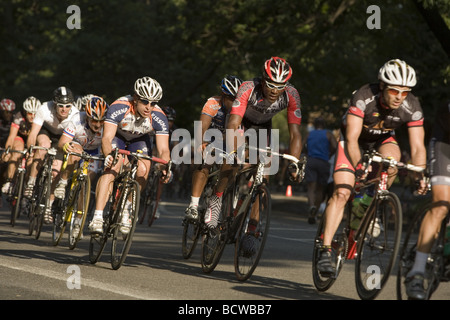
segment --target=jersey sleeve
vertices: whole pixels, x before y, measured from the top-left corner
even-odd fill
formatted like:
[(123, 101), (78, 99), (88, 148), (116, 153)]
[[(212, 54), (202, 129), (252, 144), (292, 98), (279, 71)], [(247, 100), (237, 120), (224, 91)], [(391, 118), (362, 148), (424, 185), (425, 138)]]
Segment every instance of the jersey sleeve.
[(288, 103), (287, 114), (288, 124), (296, 124), (300, 125), (301, 123), (302, 116), (301, 111), (301, 103), (300, 96), (298, 92), (295, 88), (291, 86), (287, 86), (286, 88), (286, 92), (288, 96)]
[(203, 107), (202, 110), (201, 114), (204, 114), (212, 117), (213, 118), (216, 116), (218, 112), (221, 107), (220, 102), (220, 98), (218, 97), (213, 97), (209, 98)]
[(419, 101), (416, 97), (411, 94), (410, 94), (404, 103), (406, 103), (411, 106), (412, 110), (411, 117), (407, 124), (408, 127), (416, 127), (423, 126), (424, 122), (424, 120), (423, 111)]
[(166, 116), (162, 111), (155, 109), (154, 109), (151, 114), (152, 124), (153, 129), (155, 133), (155, 135), (169, 135), (169, 127), (168, 120)]
[(249, 99), (255, 87), (255, 85), (253, 81), (246, 81), (239, 87), (235, 100), (234, 100), (230, 114), (234, 114), (238, 115), (243, 118), (246, 111)]
[(122, 101), (116, 101), (108, 108), (106, 116), (105, 121), (112, 124), (117, 125), (122, 121), (127, 112), (130, 108), (130, 105), (127, 104)]
[(41, 106), (37, 111), (34, 118), (33, 123), (38, 125), (41, 126), (43, 125), (45, 120), (46, 114), (48, 114), (49, 106), (48, 107), (48, 102), (43, 103)]
[(21, 123), (25, 120), (24, 119), (21, 113), (22, 112), (18, 112), (14, 114), (13, 122), (12, 120), (11, 126), (16, 128), (20, 128)]
[(354, 93), (350, 101), (350, 103), (349, 108), (347, 113), (350, 114), (354, 115), (361, 118), (365, 118), (364, 117), (366, 106), (365, 99), (363, 95), (362, 88)]

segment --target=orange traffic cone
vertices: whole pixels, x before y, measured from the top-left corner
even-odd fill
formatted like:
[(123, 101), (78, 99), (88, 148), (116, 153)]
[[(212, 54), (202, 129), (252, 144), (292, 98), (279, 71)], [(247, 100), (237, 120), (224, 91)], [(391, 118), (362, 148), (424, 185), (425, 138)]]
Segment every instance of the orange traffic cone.
[(291, 197), (292, 195), (292, 189), (291, 185), (288, 185), (286, 191), (286, 195), (287, 197)]

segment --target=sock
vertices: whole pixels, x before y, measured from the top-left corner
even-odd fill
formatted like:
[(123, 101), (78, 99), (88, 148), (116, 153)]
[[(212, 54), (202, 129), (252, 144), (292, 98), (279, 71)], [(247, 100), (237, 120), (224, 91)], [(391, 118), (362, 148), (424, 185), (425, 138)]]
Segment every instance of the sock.
[(189, 207), (196, 206), (198, 206), (200, 198), (201, 197), (195, 197), (191, 196), (191, 201)]
[(32, 177), (30, 176), (28, 180), (28, 185), (35, 185), (36, 179), (36, 177)]
[(103, 220), (103, 210), (96, 210), (94, 211), (94, 215), (93, 219), (99, 219)]
[(426, 264), (428, 257), (429, 254), (418, 251), (416, 251), (416, 255), (414, 264), (412, 268), (409, 272), (407, 276), (411, 276), (418, 273), (422, 273), (423, 274), (425, 272)]

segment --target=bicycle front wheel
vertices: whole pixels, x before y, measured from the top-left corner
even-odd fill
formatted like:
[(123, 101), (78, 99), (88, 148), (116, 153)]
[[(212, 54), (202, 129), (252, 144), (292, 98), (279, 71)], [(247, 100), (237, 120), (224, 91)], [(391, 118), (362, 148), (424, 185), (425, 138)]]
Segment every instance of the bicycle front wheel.
[(266, 240), (268, 235), (269, 229), (271, 210), (271, 198), (269, 190), (265, 185), (260, 185), (254, 192), (252, 200), (243, 219), (237, 235), (235, 246), (234, 263), (236, 278), (241, 281), (245, 281), (252, 275), (258, 264), (263, 251)]
[(67, 210), (71, 204), (68, 206), (65, 205), (66, 201), (61, 199), (56, 199), (54, 205), (53, 220), (53, 224), (52, 241), (54, 246), (58, 245), (61, 239), (63, 234), (64, 234), (67, 223), (68, 217), (72, 212)]
[(51, 188), (51, 178), (46, 173), (43, 177), (41, 186), (42, 186), (40, 194), (38, 191), (38, 196), (36, 200), (37, 201), (37, 205), (35, 209), (35, 239), (39, 239), (41, 232), (43, 224), (44, 216), (46, 208), (49, 204)]
[[(412, 268), (415, 261), (418, 238), (423, 219), (431, 207), (432, 206), (428, 204), (419, 211), (410, 225), (402, 246), (400, 252), (400, 257), (397, 275), (397, 298), (400, 300), (405, 300), (409, 299), (407, 295), (404, 283), (406, 276)], [(433, 244), (425, 269), (425, 277), (424, 286), (426, 293), (426, 299), (428, 300), (439, 285), (440, 281), (440, 275), (443, 274), (444, 266), (442, 251), (444, 245), (445, 219), (437, 237)]]
[(68, 198), (74, 202), (68, 207), (73, 209), (71, 216), (69, 227), (69, 249), (73, 250), (82, 236), (85, 223), (89, 206), (91, 185), (89, 176), (86, 175), (78, 184), (77, 188), (77, 192), (73, 194), (73, 199)]
[[(119, 269), (125, 260), (131, 246), (133, 236), (138, 218), (138, 214), (140, 197), (140, 187), (136, 181), (132, 181), (126, 188), (124, 192), (122, 192), (119, 202), (114, 215), (118, 218), (113, 227), (111, 257), (111, 265), (114, 270)], [(128, 218), (123, 215), (126, 208), (129, 214)], [(127, 207), (127, 200), (131, 201), (131, 205)]]
[(17, 219), (19, 215), (20, 211), (21, 202), (23, 189), (24, 180), (25, 172), (21, 171), (15, 180), (12, 194), (11, 205), (11, 219), (10, 223), (13, 228)]
[(389, 192), (377, 199), (373, 210), (365, 216), (362, 222), (362, 232), (358, 242), (358, 248), (355, 266), (355, 274), (356, 286), (359, 297), (365, 300), (374, 299), (379, 294), (386, 283), (390, 275), (395, 263), (401, 239), (402, 223), (402, 214), (400, 201), (394, 193)]

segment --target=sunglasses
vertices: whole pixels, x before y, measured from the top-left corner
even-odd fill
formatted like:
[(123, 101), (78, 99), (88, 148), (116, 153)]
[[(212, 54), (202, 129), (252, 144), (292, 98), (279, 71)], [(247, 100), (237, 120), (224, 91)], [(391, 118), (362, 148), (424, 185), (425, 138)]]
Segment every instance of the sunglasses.
[(263, 81), (265, 81), (265, 85), (270, 89), (272, 89), (283, 90), (286, 86), (288, 84), (277, 85), (273, 83), (266, 80)]
[(150, 101), (145, 99), (139, 98), (139, 100), (142, 104), (147, 105), (150, 103), (152, 107), (153, 106), (154, 106), (158, 103), (155, 101)]
[(72, 104), (58, 104), (56, 105), (60, 108), (71, 108), (72, 106)]
[(387, 86), (387, 90), (390, 95), (396, 96), (401, 93), (402, 98), (403, 97), (406, 97), (411, 90), (412, 89), (401, 90), (393, 87)]

